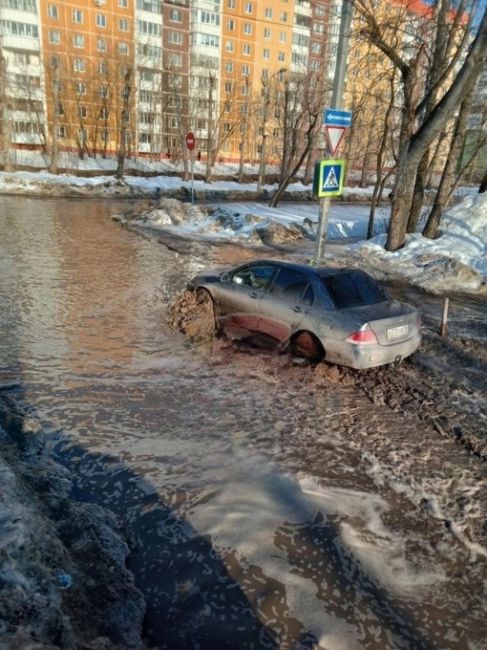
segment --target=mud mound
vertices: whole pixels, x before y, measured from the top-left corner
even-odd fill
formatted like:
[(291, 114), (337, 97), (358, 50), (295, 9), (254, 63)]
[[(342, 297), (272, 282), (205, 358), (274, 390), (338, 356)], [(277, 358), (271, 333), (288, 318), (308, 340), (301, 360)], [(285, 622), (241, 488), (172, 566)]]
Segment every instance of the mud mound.
[(129, 551), (114, 514), (93, 504), (81, 503), (71, 499), (71, 474), (47, 454), (41, 427), (8, 400), (0, 399), (0, 440), (2, 451), (0, 458), (0, 647), (6, 650), (45, 650), (53, 648), (99, 650), (143, 649), (144, 645), (141, 639), (145, 604), (142, 594), (135, 588), (132, 575), (125, 566)]
[(215, 320), (213, 304), (209, 295), (205, 292), (198, 292), (186, 290), (173, 301), (168, 311), (168, 325), (175, 331), (180, 331), (190, 338), (193, 342), (208, 342), (212, 341), (215, 333)]

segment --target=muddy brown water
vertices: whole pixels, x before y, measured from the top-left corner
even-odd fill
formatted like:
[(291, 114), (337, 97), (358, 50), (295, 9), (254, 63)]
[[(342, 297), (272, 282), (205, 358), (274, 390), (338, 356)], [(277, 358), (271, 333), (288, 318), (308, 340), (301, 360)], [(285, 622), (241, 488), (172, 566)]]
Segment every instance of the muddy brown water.
[[(424, 355), (395, 369), (357, 373), (323, 365), (311, 367), (245, 341), (192, 341), (167, 325), (168, 310), (191, 276), (209, 266), (222, 266), (256, 254), (236, 247), (173, 242), (171, 247), (124, 229), (109, 218), (123, 206), (112, 201), (38, 200), (1, 197), (0, 284), (0, 383), (19, 384), (18, 397), (44, 424), (53, 452), (76, 474), (74, 497), (107, 506), (121, 519), (131, 548), (129, 566), (147, 602), (145, 633), (149, 643), (161, 648), (275, 648), (284, 649), (483, 648), (487, 637), (485, 587), (486, 552), (486, 495), (482, 432), (486, 423), (483, 344), (469, 338), (482, 339), (486, 305), (459, 301), (454, 335), (447, 346), (430, 333)], [(433, 324), (438, 301), (396, 286), (412, 300), (421, 300)], [(465, 372), (450, 372), (463, 363)]]

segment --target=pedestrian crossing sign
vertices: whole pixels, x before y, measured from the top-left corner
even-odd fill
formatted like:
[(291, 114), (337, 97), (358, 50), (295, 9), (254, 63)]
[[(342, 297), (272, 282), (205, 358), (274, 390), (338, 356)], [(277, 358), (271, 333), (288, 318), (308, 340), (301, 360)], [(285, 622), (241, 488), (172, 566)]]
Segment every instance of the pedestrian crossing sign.
[(317, 198), (337, 196), (343, 194), (343, 187), (345, 164), (345, 160), (323, 160), (315, 163), (315, 169), (313, 187), (313, 192)]

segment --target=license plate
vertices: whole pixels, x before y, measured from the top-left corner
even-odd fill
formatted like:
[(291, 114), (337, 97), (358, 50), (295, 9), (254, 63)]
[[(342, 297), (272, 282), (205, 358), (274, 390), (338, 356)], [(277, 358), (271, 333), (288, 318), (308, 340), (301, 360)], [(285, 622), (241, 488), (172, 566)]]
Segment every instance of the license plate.
[(396, 340), (404, 337), (409, 334), (409, 325), (406, 324), (392, 328), (387, 329), (387, 338), (390, 340)]

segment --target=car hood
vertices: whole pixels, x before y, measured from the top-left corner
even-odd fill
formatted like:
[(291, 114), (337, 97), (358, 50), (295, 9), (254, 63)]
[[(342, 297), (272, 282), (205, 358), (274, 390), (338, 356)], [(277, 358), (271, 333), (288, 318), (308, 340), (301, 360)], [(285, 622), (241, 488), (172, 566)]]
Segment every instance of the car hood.
[(220, 281), (220, 274), (212, 273), (205, 274), (200, 274), (192, 278), (188, 283), (188, 287), (196, 287), (201, 286), (207, 284), (212, 284)]

